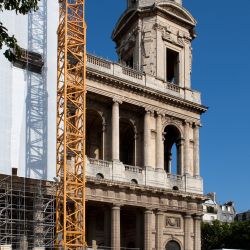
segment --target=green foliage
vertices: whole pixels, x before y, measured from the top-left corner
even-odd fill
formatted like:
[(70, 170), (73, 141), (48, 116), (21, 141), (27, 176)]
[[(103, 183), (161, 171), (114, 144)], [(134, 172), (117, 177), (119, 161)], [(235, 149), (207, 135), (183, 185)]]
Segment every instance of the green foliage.
[[(6, 45), (8, 49), (4, 52), (5, 57), (11, 62), (15, 61), (21, 55), (21, 51), (16, 39), (13, 35), (11, 37), (8, 33), (8, 32), (7, 28), (2, 24), (4, 23), (0, 22), (0, 49), (2, 49), (3, 45)], [(31, 10), (35, 11), (38, 9), (37, 5), (39, 0), (0, 0), (0, 12), (2, 12), (5, 10), (11, 11), (15, 11), (17, 15), (18, 14), (24, 14), (22, 15), (28, 14)]]
[(241, 249), (250, 249), (250, 221), (246, 222), (234, 222), (230, 224), (221, 223), (218, 221), (214, 221), (212, 224), (202, 223), (201, 231), (202, 245), (202, 250), (218, 249), (222, 248)]

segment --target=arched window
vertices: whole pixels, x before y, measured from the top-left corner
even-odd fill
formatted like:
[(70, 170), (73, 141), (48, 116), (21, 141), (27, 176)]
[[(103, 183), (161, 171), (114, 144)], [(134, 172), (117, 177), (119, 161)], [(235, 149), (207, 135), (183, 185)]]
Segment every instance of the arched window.
[(103, 123), (102, 118), (98, 113), (97, 111), (93, 110), (87, 110), (86, 130), (86, 153), (88, 157), (95, 159), (103, 159), (102, 144), (102, 133)]
[(172, 240), (168, 242), (165, 249), (168, 250), (181, 250), (181, 248), (178, 242), (177, 242), (173, 240)]
[(181, 173), (181, 153), (182, 155), (180, 142), (181, 140), (181, 135), (179, 131), (176, 127), (172, 125), (167, 125), (164, 131), (164, 167), (167, 173), (177, 174), (180, 175)]
[(134, 129), (131, 123), (126, 119), (121, 118), (120, 121), (120, 159), (124, 164), (131, 165), (135, 165), (135, 134)]
[(97, 173), (96, 176), (97, 179), (104, 179), (104, 175), (101, 173)]
[(137, 186), (138, 182), (136, 179), (132, 179), (131, 182), (132, 184), (136, 184)]

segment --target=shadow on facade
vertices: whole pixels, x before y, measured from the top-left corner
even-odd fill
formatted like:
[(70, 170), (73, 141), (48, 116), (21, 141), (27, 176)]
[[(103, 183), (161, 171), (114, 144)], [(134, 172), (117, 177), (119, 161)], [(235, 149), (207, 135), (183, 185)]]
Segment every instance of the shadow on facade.
[(44, 64), (40, 74), (27, 69), (27, 87), (26, 110), (26, 174), (25, 172), (26, 177), (43, 179), (47, 179), (47, 154), (48, 132), (48, 104), (47, 81), (47, 68), (46, 64), (47, 58), (47, 0), (41, 0), (39, 3), (39, 10), (35, 12), (30, 13), (28, 17), (28, 51), (38, 53), (42, 56)]

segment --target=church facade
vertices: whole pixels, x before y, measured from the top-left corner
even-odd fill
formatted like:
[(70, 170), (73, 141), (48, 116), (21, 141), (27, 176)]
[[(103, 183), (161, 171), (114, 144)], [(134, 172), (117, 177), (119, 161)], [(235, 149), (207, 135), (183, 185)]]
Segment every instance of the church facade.
[(133, 248), (149, 250), (173, 250), (177, 249), (188, 250), (200, 250), (200, 225), (202, 216), (203, 190), (203, 181), (200, 175), (199, 154), (199, 130), (201, 125), (200, 116), (207, 108), (202, 106), (199, 92), (192, 90), (191, 85), (192, 55), (192, 41), (196, 36), (195, 31), (196, 21), (192, 16), (182, 5), (181, 1), (129, 0), (127, 8), (118, 21), (111, 36), (115, 42), (119, 59), (119, 65), (88, 54), (87, 75), (87, 174), (88, 178), (87, 187), (87, 234), (88, 245), (112, 247), (112, 249)]

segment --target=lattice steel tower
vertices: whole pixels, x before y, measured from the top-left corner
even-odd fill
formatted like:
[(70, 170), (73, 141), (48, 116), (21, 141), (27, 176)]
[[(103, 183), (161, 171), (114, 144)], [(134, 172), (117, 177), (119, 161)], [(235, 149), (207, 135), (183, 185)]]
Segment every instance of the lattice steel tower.
[(84, 0), (60, 0), (59, 6), (58, 49), (58, 67), (57, 90), (57, 174), (58, 182), (56, 216), (56, 222), (57, 246), (66, 249), (82, 249), (85, 245), (85, 146), (86, 88), (86, 26), (84, 16)]

